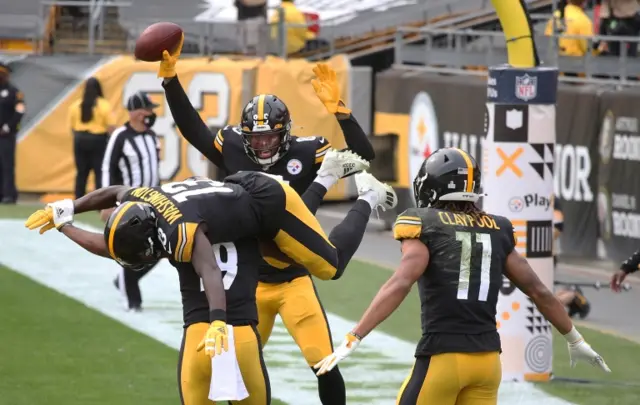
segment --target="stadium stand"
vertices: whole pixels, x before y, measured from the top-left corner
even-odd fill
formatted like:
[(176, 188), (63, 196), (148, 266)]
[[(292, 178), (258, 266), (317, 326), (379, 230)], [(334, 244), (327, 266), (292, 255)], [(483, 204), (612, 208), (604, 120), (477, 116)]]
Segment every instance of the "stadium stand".
[(31, 53), (37, 51), (42, 38), (43, 28), (43, 19), (41, 16), (42, 9), (40, 4), (40, 0), (22, 0), (18, 1), (6, 1), (2, 2), (2, 11), (0, 14), (0, 51), (7, 53)]

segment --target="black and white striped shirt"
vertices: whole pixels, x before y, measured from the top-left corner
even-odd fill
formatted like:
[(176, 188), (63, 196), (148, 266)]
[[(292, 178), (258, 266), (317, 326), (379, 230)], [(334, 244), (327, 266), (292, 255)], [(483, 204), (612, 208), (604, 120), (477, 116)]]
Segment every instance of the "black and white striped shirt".
[(160, 185), (159, 170), (159, 142), (155, 133), (151, 130), (140, 133), (131, 128), (127, 123), (113, 132), (110, 136), (103, 160), (102, 169), (102, 187), (113, 185), (123, 185), (135, 187), (151, 187)]

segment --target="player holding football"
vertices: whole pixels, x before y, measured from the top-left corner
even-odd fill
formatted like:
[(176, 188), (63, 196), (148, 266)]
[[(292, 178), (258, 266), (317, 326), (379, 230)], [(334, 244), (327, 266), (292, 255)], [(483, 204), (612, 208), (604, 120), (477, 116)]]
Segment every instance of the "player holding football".
[(319, 374), (326, 373), (351, 354), (365, 337), (397, 308), (417, 281), (421, 303), (423, 335), (417, 347), (414, 367), (399, 392), (396, 404), (403, 405), (427, 404), (450, 405), (496, 405), (501, 376), (501, 342), (496, 326), (496, 307), (503, 274), (533, 300), (539, 310), (567, 340), (572, 365), (578, 360), (584, 360), (606, 371), (610, 371), (603, 359), (585, 341), (573, 325), (563, 306), (539, 279), (526, 260), (515, 249), (516, 242), (511, 222), (506, 218), (485, 213), (476, 207), (480, 189), (481, 175), (475, 160), (462, 150), (446, 147), (435, 152), (423, 163), (413, 184), (417, 208), (408, 209), (397, 217), (393, 236), (402, 243), (402, 258), (398, 269), (382, 287), (359, 322), (332, 355), (328, 356), (316, 365)]
[[(202, 178), (170, 183), (157, 187), (129, 188), (125, 186), (111, 186), (94, 191), (76, 201), (64, 200), (53, 203), (31, 215), (25, 225), (30, 229), (39, 229), (43, 233), (55, 227), (80, 246), (94, 254), (112, 258), (122, 265), (135, 269), (166, 257), (179, 272), (185, 329), (179, 367), (181, 400), (184, 405), (207, 405), (211, 370), (207, 357), (197, 352), (203, 349), (212, 357), (227, 349), (227, 324), (233, 326), (236, 358), (250, 397), (236, 403), (247, 405), (268, 405), (270, 401), (269, 381), (262, 357), (262, 348), (256, 328), (257, 318), (255, 298), (260, 258), (257, 237), (273, 240), (279, 249), (304, 266), (314, 275), (325, 280), (339, 278), (359, 245), (366, 227), (355, 228), (345, 220), (326, 236), (313, 214), (308, 210), (300, 196), (288, 185), (267, 174), (256, 172), (243, 172), (226, 178), (224, 183)], [(82, 230), (71, 225), (75, 213), (112, 208), (117, 205), (107, 222), (103, 235)], [(388, 195), (381, 189), (379, 201), (390, 208), (396, 203), (395, 196), (392, 204), (387, 201)], [(356, 179), (372, 177), (366, 173), (358, 173)]]
[[(239, 126), (228, 126), (213, 134), (192, 106), (177, 77), (175, 67), (181, 52), (181, 43), (171, 55), (165, 50), (158, 74), (162, 78), (167, 100), (176, 124), (183, 136), (217, 167), (230, 174), (240, 171), (261, 171), (282, 176), (304, 199), (311, 212), (315, 213), (328, 189), (341, 178), (355, 173), (357, 168), (347, 160), (337, 161), (331, 172), (319, 169), (330, 148), (330, 143), (323, 137), (300, 138), (291, 134), (292, 122), (288, 108), (282, 100), (274, 95), (257, 95), (244, 107)], [(267, 343), (278, 314), (299, 347), (310, 367), (333, 352), (331, 333), (320, 301), (308, 271), (301, 266), (270, 260), (260, 266), (260, 280), (257, 291), (259, 323), (258, 328), (263, 344)], [(312, 81), (314, 90), (329, 112), (335, 115), (343, 131), (348, 148), (366, 160), (374, 159), (374, 151), (365, 134), (351, 113), (340, 99), (340, 91), (335, 72), (325, 64), (318, 64), (313, 70), (317, 78)], [(336, 368), (318, 378), (319, 397), (324, 405), (344, 405), (346, 401), (345, 386), (340, 370)], [(367, 221), (371, 212), (370, 206), (362, 200), (353, 208), (359, 211), (348, 221)]]

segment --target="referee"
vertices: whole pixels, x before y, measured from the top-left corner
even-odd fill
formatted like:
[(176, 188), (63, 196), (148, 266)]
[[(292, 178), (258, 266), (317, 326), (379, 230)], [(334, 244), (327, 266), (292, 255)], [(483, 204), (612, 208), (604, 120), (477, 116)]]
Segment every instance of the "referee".
[[(125, 124), (114, 131), (109, 139), (102, 163), (102, 187), (114, 185), (124, 185), (134, 187), (151, 187), (160, 185), (159, 172), (159, 163), (160, 159), (158, 138), (152, 128), (156, 118), (154, 110), (158, 105), (152, 102), (145, 92), (137, 92), (128, 99), (127, 104), (129, 119)], [(140, 279), (153, 268), (156, 264), (152, 264), (136, 271), (123, 267), (114, 282), (116, 286), (127, 300), (126, 309), (139, 312), (143, 309), (139, 284)], [(113, 209), (102, 211), (102, 219), (106, 221)]]

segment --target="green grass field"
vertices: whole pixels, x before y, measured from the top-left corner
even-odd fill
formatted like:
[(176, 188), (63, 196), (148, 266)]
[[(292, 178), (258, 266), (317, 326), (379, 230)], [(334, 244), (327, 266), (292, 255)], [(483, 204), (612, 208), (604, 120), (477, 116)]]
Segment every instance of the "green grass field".
[[(16, 405), (42, 403), (44, 397), (49, 405), (97, 404), (178, 404), (176, 385), (176, 351), (62, 295), (0, 266), (0, 306), (1, 342), (0, 381), (1, 403)], [(619, 382), (638, 382), (640, 374), (640, 344), (582, 327), (583, 335), (606, 359), (613, 372), (607, 375), (583, 363), (575, 369), (569, 368), (566, 345), (561, 337), (554, 338), (554, 373), (558, 376), (601, 381), (605, 384), (579, 384), (556, 382), (538, 384), (543, 390), (581, 405), (636, 405), (640, 403), (640, 386), (632, 387), (609, 384)], [(354, 260), (339, 283), (318, 282), (317, 286), (327, 311), (355, 321), (359, 318), (379, 287), (389, 276), (389, 270)], [(399, 310), (381, 326), (381, 330), (409, 341), (416, 341), (419, 336), (419, 300), (414, 290)], [(0, 218), (26, 218), (36, 206), (0, 207)], [(77, 220), (98, 225), (100, 221), (96, 214), (83, 214)], [(336, 335), (346, 332), (335, 330)], [(283, 405), (275, 400), (274, 405)]]

